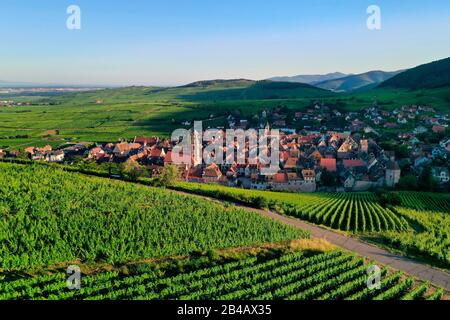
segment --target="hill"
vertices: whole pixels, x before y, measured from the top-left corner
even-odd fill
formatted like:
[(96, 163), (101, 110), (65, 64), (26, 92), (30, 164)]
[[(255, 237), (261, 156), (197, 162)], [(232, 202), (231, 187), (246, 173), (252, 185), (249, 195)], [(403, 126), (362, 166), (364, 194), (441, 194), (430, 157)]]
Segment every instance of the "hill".
[(400, 73), (401, 71), (392, 72), (376, 71), (371, 71), (365, 73), (343, 77), (343, 78), (325, 81), (316, 84), (314, 85), (320, 88), (337, 92), (348, 92), (353, 91), (364, 88), (369, 88), (373, 87), (394, 76)]
[(420, 89), (429, 89), (450, 86), (450, 56), (449, 58), (443, 59), (419, 66), (399, 74), (392, 78), (382, 83), (379, 87), (403, 88), (415, 90)]
[(4, 217), (0, 226), (0, 234), (2, 241), (0, 260), (0, 269), (23, 269), (36, 266), (56, 264), (62, 262), (78, 260), (86, 262), (104, 261), (114, 263), (172, 255), (185, 254), (195, 251), (259, 244), (305, 237), (306, 233), (286, 226), (266, 218), (233, 207), (227, 208), (221, 205), (190, 196), (179, 195), (169, 191), (123, 182), (85, 176), (81, 174), (65, 172), (61, 169), (39, 166), (31, 166), (0, 163), (0, 178), (2, 182), (0, 189), (0, 211)]
[(303, 75), (292, 76), (290, 77), (288, 76), (274, 77), (267, 80), (273, 81), (280, 82), (294, 82), (310, 84), (314, 85), (320, 82), (342, 78), (348, 76), (348, 74), (340, 73), (341, 72), (336, 72), (334, 73), (330, 73), (322, 75)]
[(257, 81), (245, 79), (216, 79), (214, 80), (204, 80), (198, 81), (182, 86), (178, 87), (181, 88), (205, 88), (214, 86), (229, 87), (233, 87), (246, 86), (254, 84)]
[(277, 82), (266, 80), (254, 82), (246, 81), (233, 82), (233, 86), (226, 82), (208, 82), (204, 86), (205, 82), (201, 82), (204, 90), (197, 90), (193, 92), (186, 93), (182, 92), (178, 97), (185, 100), (192, 101), (213, 101), (220, 100), (224, 101), (235, 100), (266, 100), (287, 99), (310, 98), (333, 96), (332, 92), (303, 83), (285, 82)]

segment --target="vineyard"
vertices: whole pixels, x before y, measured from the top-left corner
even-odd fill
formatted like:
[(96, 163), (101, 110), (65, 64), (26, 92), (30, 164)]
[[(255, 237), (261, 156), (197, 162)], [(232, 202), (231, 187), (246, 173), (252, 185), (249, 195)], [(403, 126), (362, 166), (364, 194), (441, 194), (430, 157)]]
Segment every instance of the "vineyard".
[(380, 286), (377, 290), (368, 286), (368, 268), (372, 265), (357, 257), (336, 251), (311, 255), (306, 255), (301, 252), (293, 252), (275, 257), (263, 259), (253, 256), (226, 263), (175, 274), (165, 274), (161, 271), (139, 272), (127, 275), (113, 271), (84, 276), (81, 279), (81, 288), (77, 290), (67, 290), (66, 279), (67, 275), (63, 272), (35, 277), (27, 277), (14, 280), (4, 280), (0, 282), (0, 300), (25, 299), (86, 300), (165, 300), (169, 299), (194, 300), (239, 300), (243, 299), (254, 300), (391, 300), (397, 299), (408, 300), (440, 300), (444, 293), (441, 289), (431, 288), (428, 283), (415, 283), (414, 279), (406, 276), (399, 272), (393, 272), (384, 267), (380, 274)]
[(420, 192), (396, 192), (399, 196), (402, 202), (401, 206), (412, 209), (419, 210), (430, 210), (450, 213), (450, 194), (436, 194)]
[(185, 255), (191, 252), (211, 249), (241, 246), (294, 239), (308, 236), (308, 234), (254, 214), (232, 207), (227, 207), (189, 196), (177, 195), (172, 192), (123, 182), (89, 177), (83, 175), (37, 165), (27, 166), (0, 163), (0, 269), (25, 269), (69, 261), (93, 262), (102, 261), (113, 263), (179, 254)]
[(397, 232), (386, 232), (383, 236), (383, 240), (392, 247), (400, 249), (414, 255), (429, 256), (437, 261), (441, 262), (442, 267), (450, 268), (450, 213), (427, 211), (422, 210), (420, 211), (399, 207), (397, 210), (399, 214), (409, 219), (414, 227), (417, 231), (413, 229), (399, 233)]
[(227, 201), (238, 202), (251, 206), (261, 208), (266, 208), (311, 222), (335, 229), (353, 233), (386, 245), (397, 250), (416, 256), (420, 256), (441, 267), (450, 269), (450, 195), (412, 192), (396, 192), (401, 200), (401, 205), (393, 207), (384, 207), (379, 204), (374, 193), (319, 193), (307, 194), (261, 191), (232, 188), (215, 185), (179, 183), (177, 189)]
[(276, 192), (271, 192), (230, 188), (212, 185), (204, 185), (183, 183), (178, 186), (180, 189), (195, 193), (232, 201), (242, 202), (250, 205), (267, 207), (283, 213), (297, 217), (304, 220), (323, 225), (336, 229), (357, 233), (360, 232), (376, 232), (389, 230), (400, 231), (408, 229), (408, 224), (406, 220), (391, 209), (382, 207), (377, 202), (375, 196), (371, 193), (339, 193), (317, 194), (300, 194)]

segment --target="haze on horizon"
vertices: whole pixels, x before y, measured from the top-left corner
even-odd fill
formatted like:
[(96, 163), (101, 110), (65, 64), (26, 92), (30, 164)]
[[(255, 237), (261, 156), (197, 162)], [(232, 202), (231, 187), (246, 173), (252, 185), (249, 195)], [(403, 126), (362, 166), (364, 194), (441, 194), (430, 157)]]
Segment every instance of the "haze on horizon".
[[(450, 4), (449, 0), (438, 0), (424, 4), (418, 0), (402, 1), (380, 0), (326, 0), (322, 1), (276, 0), (245, 0), (229, 0), (225, 2), (202, 0), (182, 0), (113, 2), (102, 0), (93, 1), (83, 0), (59, 1), (43, 0), (32, 4), (24, 0), (3, 0), (0, 5), (1, 12), (0, 29), (2, 48), (0, 55), (0, 80), (15, 82), (106, 85), (177, 85), (205, 79), (230, 78), (264, 79), (276, 76), (289, 76), (301, 74), (320, 74), (333, 72), (360, 73), (372, 70), (390, 71), (404, 69), (449, 56)], [(366, 28), (366, 8), (373, 3), (381, 7), (382, 30), (371, 31)], [(66, 25), (66, 8), (74, 3), (81, 8), (82, 30), (67, 30)]]

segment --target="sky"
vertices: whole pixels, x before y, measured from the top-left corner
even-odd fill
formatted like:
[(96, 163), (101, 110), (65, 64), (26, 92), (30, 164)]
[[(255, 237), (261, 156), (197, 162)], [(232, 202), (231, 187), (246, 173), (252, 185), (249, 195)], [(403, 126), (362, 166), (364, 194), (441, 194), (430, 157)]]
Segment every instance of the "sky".
[[(240, 78), (255, 79), (302, 74), (319, 74), (333, 72), (360, 73), (372, 70), (392, 71), (411, 67), (450, 56), (450, 0), (422, 0), (228, 0), (224, 1), (208, 0), (69, 0), (0, 0), (0, 80), (41, 83), (119, 85), (177, 85), (199, 80)], [(66, 27), (67, 9), (71, 5), (78, 5), (81, 10), (81, 30), (70, 30)], [(366, 23), (369, 16), (366, 11), (369, 5), (378, 5), (381, 10), (381, 30), (368, 30)]]

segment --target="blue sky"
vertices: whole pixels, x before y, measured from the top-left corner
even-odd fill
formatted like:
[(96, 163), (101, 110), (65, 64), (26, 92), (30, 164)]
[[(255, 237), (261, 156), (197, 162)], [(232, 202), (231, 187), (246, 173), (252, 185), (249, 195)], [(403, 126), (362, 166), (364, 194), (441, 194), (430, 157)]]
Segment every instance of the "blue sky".
[[(76, 84), (139, 84), (172, 85), (203, 79), (224, 78), (241, 78), (262, 79), (273, 76), (334, 72), (357, 73), (375, 69), (392, 70), (407, 68), (430, 61), (450, 56), (450, 0), (421, 1), (415, 0), (306, 0), (222, 0), (139, 0), (117, 1), (95, 0), (1, 0), (0, 5), (0, 80)], [(382, 30), (371, 31), (366, 28), (366, 8), (372, 4), (380, 5), (382, 16)], [(74, 3), (81, 8), (82, 29), (69, 31), (66, 27), (66, 8)]]

